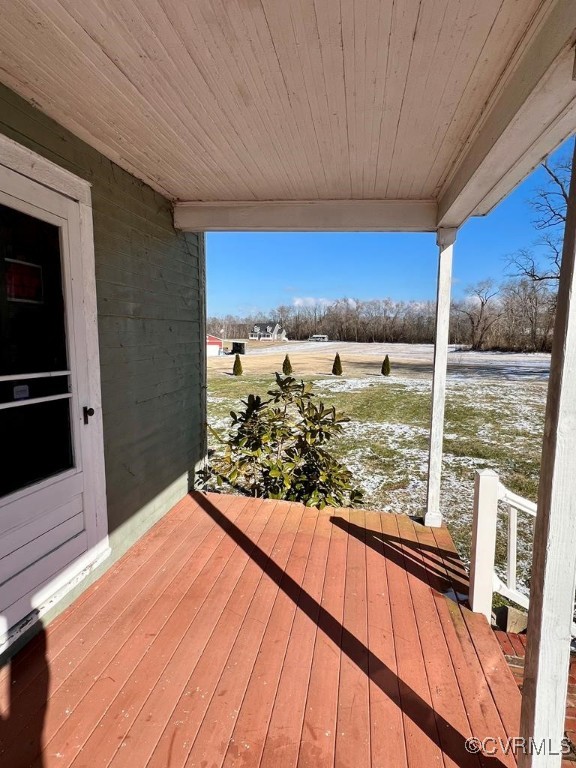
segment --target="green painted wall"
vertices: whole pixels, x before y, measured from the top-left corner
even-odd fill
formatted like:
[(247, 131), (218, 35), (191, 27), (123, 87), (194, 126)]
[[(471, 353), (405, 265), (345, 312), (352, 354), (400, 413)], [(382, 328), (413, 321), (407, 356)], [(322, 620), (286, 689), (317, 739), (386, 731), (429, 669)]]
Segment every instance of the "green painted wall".
[(205, 285), (203, 236), (174, 231), (170, 203), (9, 90), (0, 85), (0, 132), (90, 182), (92, 186), (107, 489), (110, 538), (114, 553), (109, 565), (188, 490), (189, 474), (204, 455)]

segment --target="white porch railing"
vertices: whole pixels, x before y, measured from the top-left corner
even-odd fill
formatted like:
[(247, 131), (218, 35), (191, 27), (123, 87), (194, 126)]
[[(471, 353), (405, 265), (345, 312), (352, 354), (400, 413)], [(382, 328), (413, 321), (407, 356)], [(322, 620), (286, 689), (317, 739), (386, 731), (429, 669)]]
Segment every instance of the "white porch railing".
[[(494, 591), (525, 609), (529, 609), (529, 597), (517, 589), (518, 521), (518, 513), (535, 518), (537, 510), (536, 504), (512, 492), (499, 482), (498, 474), (490, 469), (476, 472), (475, 482), (474, 509), (470, 574), (470, 604), (473, 611), (482, 613), (491, 621), (493, 595)], [(496, 544), (498, 525), (498, 515), (503, 507), (507, 509), (508, 515), (506, 546), (505, 581), (495, 571)], [(576, 636), (576, 623), (572, 623), (572, 634)]]

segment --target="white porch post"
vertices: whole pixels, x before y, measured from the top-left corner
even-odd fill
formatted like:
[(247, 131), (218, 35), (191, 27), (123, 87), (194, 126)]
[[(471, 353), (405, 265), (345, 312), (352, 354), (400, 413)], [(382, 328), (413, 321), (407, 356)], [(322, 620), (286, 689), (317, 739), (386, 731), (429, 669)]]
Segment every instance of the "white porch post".
[(437, 233), (437, 243), (439, 247), (439, 261), (437, 291), (436, 322), (433, 372), (431, 420), (428, 475), (427, 504), (424, 524), (431, 526), (441, 526), (442, 516), (440, 510), (440, 491), (446, 380), (451, 291), (453, 245), (458, 231), (454, 228), (440, 228)]
[[(576, 275), (575, 271), (576, 231), (576, 151), (573, 161), (554, 335), (543, 444), (532, 570), (527, 649), (521, 716), (521, 735), (527, 740), (533, 739), (532, 754), (519, 754), (519, 768), (559, 768), (561, 764), (560, 745), (563, 738), (570, 649), (570, 637), (576, 573), (576, 474), (574, 470), (576, 453)], [(545, 748), (537, 751), (543, 743)]]
[(474, 505), (471, 553), (469, 601), (472, 611), (484, 614), (489, 622), (491, 621), (493, 594), (494, 570), (497, 528), (499, 485), (499, 477), (495, 471), (488, 469), (476, 471), (475, 480)]

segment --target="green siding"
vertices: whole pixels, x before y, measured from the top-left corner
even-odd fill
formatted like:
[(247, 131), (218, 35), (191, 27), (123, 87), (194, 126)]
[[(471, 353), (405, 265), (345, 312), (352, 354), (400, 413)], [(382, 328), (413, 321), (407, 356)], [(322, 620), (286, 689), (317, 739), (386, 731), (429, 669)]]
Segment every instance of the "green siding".
[(202, 235), (180, 233), (173, 229), (171, 203), (7, 89), (0, 85), (0, 132), (92, 183), (97, 290), (109, 528), (113, 555), (110, 564), (186, 492), (195, 466), (204, 457), (205, 327), (205, 304), (204, 243)]

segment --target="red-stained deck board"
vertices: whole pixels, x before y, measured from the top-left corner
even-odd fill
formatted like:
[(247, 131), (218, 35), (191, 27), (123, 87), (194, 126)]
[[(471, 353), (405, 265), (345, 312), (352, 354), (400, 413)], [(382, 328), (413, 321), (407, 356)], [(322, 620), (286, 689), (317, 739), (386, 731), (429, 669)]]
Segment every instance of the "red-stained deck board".
[[(265, 631), (277, 588), (266, 576), (260, 565), (254, 558), (256, 548), (267, 556), (273, 549), (283, 524), (287, 510), (285, 505), (277, 505), (271, 516), (264, 532), (250, 551), (251, 557), (220, 622), (214, 633), (210, 652), (203, 655), (193, 673), (193, 678), (199, 688), (188, 709), (187, 720), (191, 729), (187, 732), (192, 745), (182, 765), (219, 765), (223, 761), (223, 746), (229, 742), (255, 660)], [(172, 760), (171, 764), (176, 768), (181, 762)], [(212, 654), (221, 648), (217, 657)], [(265, 556), (261, 564), (266, 567)]]
[(514, 651), (513, 655), (517, 657), (522, 658), (525, 654), (525, 647), (521, 640), (519, 635), (511, 632), (507, 634), (511, 643)]
[[(508, 737), (518, 736), (519, 730), (521, 699), (515, 683), (514, 677), (498, 644), (495, 640), (493, 631), (484, 617), (480, 614), (472, 612), (461, 605), (461, 615), (464, 621), (470, 639), (475, 648), (477, 660), (481, 667), (492, 700), (496, 706), (500, 720)], [(446, 558), (453, 558), (456, 552), (454, 544), (449, 535), (448, 531), (445, 527), (432, 530), (437, 544), (442, 551), (446, 553)], [(501, 758), (505, 763), (505, 756)]]
[(296, 605), (282, 588), (292, 580), (299, 584), (303, 576), (312, 540), (311, 535), (315, 521), (312, 513), (299, 505), (293, 505), (293, 513), (290, 517), (290, 526), (287, 530), (286, 549), (287, 563), (275, 556), (274, 562), (284, 568), (266, 629), (237, 718), (233, 724), (233, 730), (223, 763), (226, 767), (246, 764), (247, 759), (257, 765), (264, 748), (268, 727), (277, 692), (279, 681), (296, 612)]
[[(488, 763), (480, 757), (468, 756), (462, 748), (467, 736), (503, 738), (514, 733), (520, 696), (497, 639), (484, 619), (466, 609), (467, 576), (446, 530), (432, 531), (405, 518), (361, 510), (315, 510), (295, 504), (210, 494), (193, 494), (182, 501), (55, 622), (24, 649), (1, 674), (0, 764), (15, 768), (66, 766), (74, 768), (180, 768), (204, 765), (214, 768), (326, 768), (351, 765), (366, 768), (437, 766), (471, 768)], [(513, 759), (500, 755), (501, 765), (514, 766)]]
[[(298, 761), (298, 768), (332, 768), (335, 764), (336, 727), (338, 712), (338, 696), (341, 656), (340, 652), (347, 562), (348, 536), (339, 525), (331, 525), (328, 557), (321, 601), (321, 606), (310, 675)], [(340, 512), (333, 516), (343, 520), (347, 519)]]
[[(240, 628), (235, 634), (232, 647), (221, 675), (214, 690), (200, 727), (186, 761), (186, 765), (219, 765), (223, 762), (223, 747), (230, 742), (237, 715), (240, 710), (270, 616), (279, 587), (266, 573), (269, 563), (264, 560), (260, 562), (253, 560), (248, 566), (243, 594), (247, 594), (249, 602), (248, 610)], [(288, 551), (276, 554), (275, 563), (282, 569), (287, 561)], [(266, 554), (272, 550), (262, 537), (257, 546)], [(229, 610), (236, 611), (236, 606), (232, 603)], [(205, 655), (207, 664), (211, 663), (210, 656)], [(255, 590), (250, 583), (251, 579), (255, 585)], [(275, 529), (276, 540), (279, 534)], [(242, 597), (237, 601), (241, 603)]]
[(445, 589), (445, 584), (434, 571), (430, 573), (427, 568), (428, 558), (424, 538), (418, 535), (417, 527), (406, 517), (399, 515), (396, 519), (403, 552), (409, 552), (427, 575), (425, 580), (413, 573), (409, 573), (410, 589), (421, 642), (429, 648), (434, 648), (434, 654), (423, 652), (424, 660), (441, 748), (444, 756), (444, 762), (447, 768), (479, 768), (479, 758), (466, 751), (465, 740), (474, 734), (461, 696), (455, 696), (453, 692), (459, 690), (458, 683), (444, 629), (439, 617), (436, 601), (429, 599), (433, 589), (442, 593)]
[[(173, 587), (175, 577), (203, 547), (203, 553), (199, 556), (209, 559), (215, 551), (216, 537), (220, 540), (224, 536), (211, 529), (195, 506), (191, 506), (188, 526), (183, 529), (180, 536), (169, 539), (155, 562), (150, 563), (150, 572), (136, 574), (116, 596), (115, 600), (107, 602), (102, 611), (96, 611), (72, 642), (66, 642), (52, 661), (48, 655), (47, 662), (50, 682), (47, 706), (43, 729), (44, 761), (48, 760), (52, 750), (61, 761), (70, 755), (70, 746), (67, 742), (68, 732), (79, 740), (84, 728), (90, 728), (99, 721), (99, 711), (96, 704), (81, 706), (85, 695), (94, 687), (103, 708), (111, 698), (111, 690), (115, 685), (118, 691), (130, 673), (130, 667), (123, 664), (134, 658), (133, 667), (139, 657), (133, 654), (134, 645), (142, 656), (153, 640), (156, 632), (167, 612), (166, 590)], [(26, 732), (30, 718), (37, 719), (37, 712), (45, 703), (38, 699), (36, 686), (26, 687), (21, 699), (14, 695), (14, 708), (19, 717), (11, 719), (11, 736), (16, 737), (22, 727)], [(0, 758), (8, 764), (17, 757), (26, 765), (32, 764), (34, 744), (14, 738), (11, 747)], [(50, 749), (50, 742), (55, 733), (59, 733), (54, 750)], [(74, 605), (69, 620), (74, 623)], [(231, 502), (230, 510), (241, 507)], [(200, 525), (195, 525), (197, 513)]]
[[(467, 607), (456, 599), (456, 592), (451, 575), (454, 571), (452, 567), (445, 569), (444, 578), (437, 576), (430, 584), (436, 587), (433, 592), (439, 620), (442, 626), (446, 643), (457, 682), (462, 703), (469, 725), (469, 733), (474, 737), (481, 740), (502, 734), (503, 738), (507, 738), (488, 683), (484, 675), (475, 649), (467, 628), (465, 614), (469, 612)], [(419, 526), (416, 530), (419, 543), (427, 553), (436, 546), (435, 531)], [(498, 754), (500, 765), (514, 766), (515, 762), (512, 756)], [(478, 755), (480, 765), (493, 765), (493, 759)], [(441, 549), (450, 564), (453, 563), (453, 552)], [(457, 583), (462, 583), (460, 574)], [(447, 592), (451, 597), (442, 596)], [(462, 594), (459, 588), (458, 595)]]
[[(241, 629), (262, 575), (254, 565), (250, 555), (257, 546), (264, 551), (272, 550), (287, 512), (286, 505), (279, 509), (276, 504), (273, 515), (268, 515), (265, 506), (261, 504), (256, 524), (240, 528), (249, 543), (245, 551), (234, 541), (236, 557), (230, 562), (240, 564), (233, 589), (221, 591), (219, 583), (215, 583), (211, 591), (219, 605), (208, 604), (198, 627), (192, 628), (188, 644), (170, 674), (170, 680), (177, 680), (183, 690), (180, 696), (169, 696), (170, 687), (164, 684), (158, 692), (151, 694), (134, 735), (135, 740), (141, 732), (144, 738), (138, 745), (139, 750), (146, 746), (149, 765), (184, 765), (226, 664), (238, 633)], [(148, 733), (148, 720), (151, 715), (154, 719), (154, 733)], [(122, 765), (123, 755), (118, 752), (116, 764)], [(159, 711), (157, 705), (159, 696), (163, 704)], [(127, 736), (133, 738), (129, 730)]]
[[(126, 595), (121, 589), (130, 583), (137, 572), (139, 584), (144, 586), (149, 579), (154, 578), (158, 567), (158, 554), (165, 559), (181, 542), (179, 532), (189, 535), (192, 531), (190, 520), (196, 506), (180, 502), (171, 512), (163, 525), (154, 527), (144, 539), (139, 540), (130, 551), (130, 557), (121, 558), (106, 574), (82, 594), (66, 612), (53, 621), (47, 629), (45, 637), (33, 639), (8, 666), (0, 670), (0, 707), (4, 709), (7, 703), (2, 697), (7, 689), (2, 684), (9, 674), (15, 684), (11, 701), (14, 706), (16, 696), (25, 696), (29, 686), (45, 667), (46, 661), (50, 666), (72, 644), (86, 652), (99, 640), (100, 633), (94, 631), (96, 625), (93, 621), (97, 611), (102, 611), (98, 625), (104, 633), (110, 624), (109, 615), (117, 614), (120, 606), (125, 607)], [(59, 658), (56, 669), (71, 671), (71, 661)], [(90, 634), (85, 638), (80, 634), (88, 622), (92, 623)], [(37, 652), (42, 640), (46, 643), (45, 656)], [(53, 690), (57, 682), (52, 678), (51, 685)], [(202, 521), (199, 516), (195, 521), (196, 526)], [(132, 588), (133, 593), (140, 591)]]
[[(160, 588), (154, 590), (150, 608), (136, 627), (124, 626), (122, 636), (124, 643), (119, 649), (115, 631), (110, 629), (101, 642), (104, 661), (96, 653), (91, 657), (90, 662), (79, 669), (53, 698), (55, 705), (48, 708), (48, 723), (47, 734), (51, 737), (45, 749), (43, 768), (71, 765), (77, 755), (84, 761), (84, 749), (93, 756), (89, 765), (102, 765), (107, 755), (98, 736), (106, 738), (108, 721), (107, 710), (111, 705), (116, 711), (117, 697), (123, 698), (135, 685), (147, 685), (149, 681), (139, 670), (141, 664), (157, 666), (149, 673), (153, 675), (162, 667), (165, 652), (169, 654), (188, 626), (190, 616), (217, 579), (223, 576), (234, 549), (232, 542), (216, 530), (211, 530), (193, 553), (182, 551), (187, 549), (186, 539), (177, 551), (178, 556), (168, 560), (159, 577)], [(237, 567), (229, 580), (223, 579), (225, 585), (231, 589), (237, 579)], [(129, 719), (131, 711), (121, 708), (121, 719)], [(246, 516), (253, 518), (253, 509), (247, 508)], [(147, 610), (142, 604), (139, 609)]]
[(293, 768), (297, 765), (301, 741), (306, 700), (320, 609), (320, 604), (330, 541), (330, 523), (327, 515), (315, 515), (316, 519), (307, 561), (299, 591), (294, 583), (287, 587), (299, 603), (288, 644), (287, 650), (260, 764), (269, 768)]
[[(511, 642), (509, 635), (505, 632), (501, 630), (495, 630), (495, 634), (504, 653), (507, 656), (513, 657), (518, 656), (514, 647)], [(522, 658), (525, 654), (525, 650), (522, 654)]]
[(400, 694), (400, 685), (397, 670), (395, 643), (392, 628), (390, 591), (394, 589), (393, 579), (389, 578), (382, 529), (383, 516), (376, 512), (366, 512), (366, 551), (368, 580), (367, 587), (368, 632), (370, 693), (370, 734), (372, 765), (384, 768), (404, 768), (407, 764), (406, 748)]
[(424, 653), (427, 648), (424, 638), (420, 635), (410, 588), (410, 574), (406, 571), (407, 566), (417, 574), (419, 578), (426, 578), (411, 556), (405, 559), (400, 540), (396, 516), (383, 516), (381, 521), (387, 566), (391, 612), (391, 620), (396, 653), (398, 679), (408, 766), (414, 768), (422, 765), (433, 766), (443, 766), (444, 762), (439, 743), (439, 734), (431, 699), (424, 658)]
[(348, 525), (348, 547), (344, 604), (344, 630), (341, 641), (342, 649), (336, 742), (336, 764), (353, 765), (362, 768), (370, 766), (369, 681), (368, 674), (369, 660), (367, 617), (366, 530), (363, 511), (350, 510)]
[[(224, 601), (227, 592), (232, 591), (232, 600), (248, 590), (252, 582), (247, 581), (246, 572), (250, 565), (249, 557), (240, 558), (233, 548), (222, 552), (224, 544), (231, 545), (225, 538), (219, 548), (222, 557), (213, 557), (194, 580), (176, 610), (154, 640), (154, 644), (142, 659), (128, 681), (100, 721), (99, 725), (83, 748), (98, 755), (90, 768), (105, 768), (118, 751), (121, 762), (127, 737), (136, 718), (147, 702), (147, 715), (153, 717), (158, 708), (158, 701), (164, 693), (164, 706), (170, 706), (165, 686), (169, 680), (175, 688), (181, 682), (177, 672), (184, 672), (194, 659), (200, 657), (208, 639), (213, 623), (228, 608)], [(260, 540), (264, 538), (272, 521), (280, 519), (268, 516), (260, 506), (248, 527), (248, 531)], [(147, 738), (138, 738), (137, 732), (128, 737), (136, 742), (137, 749), (141, 749)], [(79, 768), (83, 757), (80, 753), (73, 766)], [(236, 615), (241, 616), (242, 608), (235, 605)], [(223, 585), (223, 590), (216, 587), (217, 582)], [(190, 582), (186, 578), (184, 588)]]

